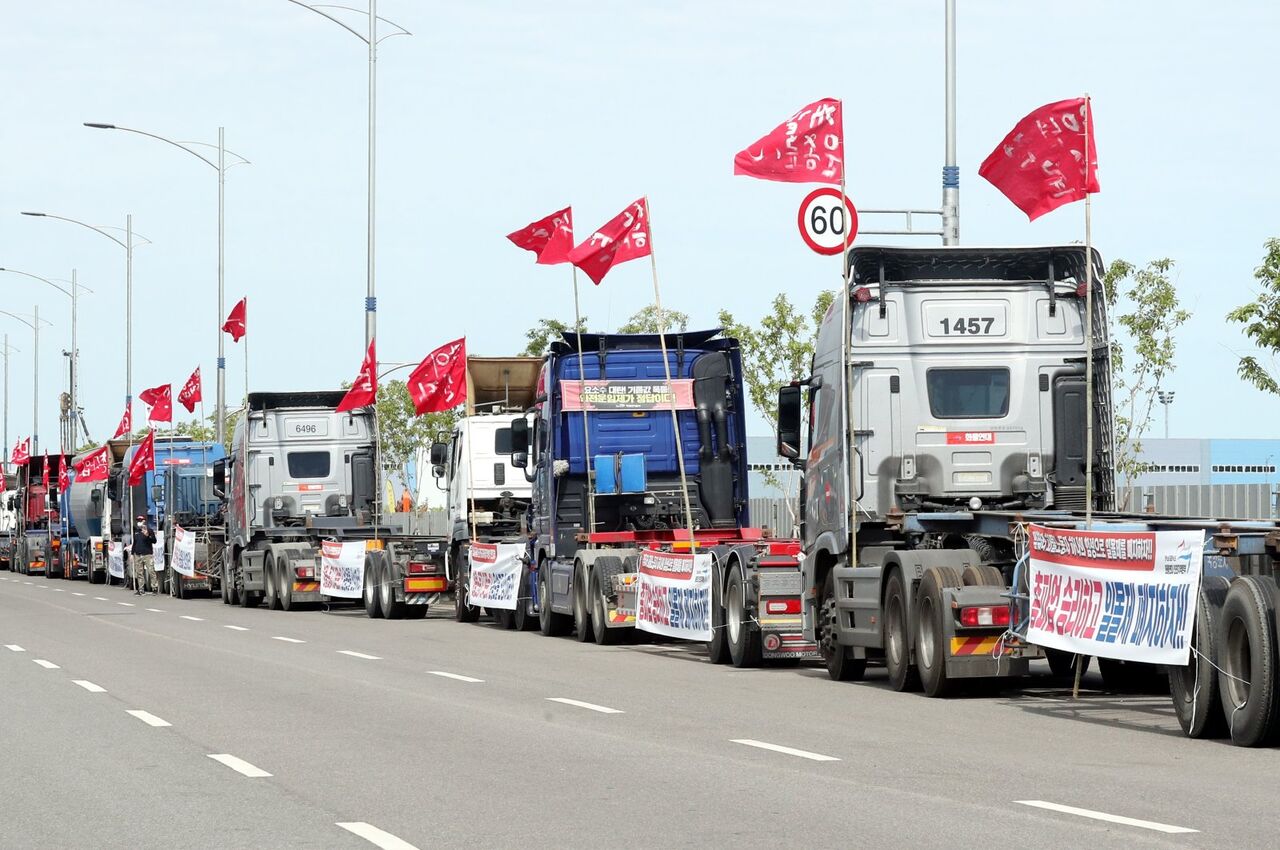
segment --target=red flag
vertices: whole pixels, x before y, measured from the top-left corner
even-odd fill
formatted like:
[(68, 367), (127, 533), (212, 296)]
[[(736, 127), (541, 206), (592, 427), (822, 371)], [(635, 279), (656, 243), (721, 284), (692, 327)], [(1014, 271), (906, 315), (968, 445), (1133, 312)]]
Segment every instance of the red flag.
[(194, 412), (195, 404), (202, 401), (202, 389), (200, 371), (200, 367), (197, 367), (179, 392), (178, 400), (189, 413)]
[(28, 463), (30, 458), (30, 438), (23, 438), (16, 443), (12, 451), (11, 458), (11, 463), (18, 466), (24, 465)]
[(79, 462), (74, 464), (75, 472), (77, 481), (86, 483), (107, 480), (109, 472), (110, 460), (108, 446), (102, 446), (82, 458)]
[(237, 342), (246, 334), (246, 306), (247, 298), (243, 298), (235, 305), (221, 329), (232, 336), (233, 342)]
[(58, 482), (58, 489), (60, 494), (66, 492), (70, 486), (70, 468), (65, 457), (60, 456), (60, 466)]
[(150, 431), (138, 446), (137, 450), (130, 464), (128, 475), (128, 486), (136, 486), (142, 482), (145, 472), (154, 470), (155, 466), (154, 451), (154, 443), (155, 431)]
[(507, 238), (518, 247), (535, 253), (537, 264), (559, 264), (569, 261), (569, 254), (573, 247), (572, 207), (566, 208), (530, 224), (521, 230), (508, 234)]
[(448, 410), (464, 402), (467, 396), (466, 385), (466, 354), (464, 337), (446, 344), (427, 355), (409, 376), (408, 389), (417, 415)]
[[(1023, 118), (981, 165), (978, 173), (995, 186), (1032, 220), (1062, 205), (1083, 199), (1085, 195), (1098, 192), (1096, 140), (1088, 100), (1083, 97), (1047, 104)], [(1088, 129), (1087, 154), (1085, 145), (1086, 125)]]
[(768, 134), (734, 156), (734, 174), (775, 181), (798, 183), (823, 183), (840, 185), (844, 167), (842, 104), (839, 99), (825, 98), (803, 108)]
[(613, 265), (649, 255), (650, 249), (647, 198), (640, 198), (596, 231), (585, 241), (569, 253), (569, 261), (582, 270), (598, 285)]
[(340, 413), (356, 408), (371, 405), (376, 401), (377, 391), (375, 340), (371, 340), (366, 356), (363, 361), (358, 376), (336, 409)]
[(127, 406), (117, 429), (112, 438), (113, 439), (118, 439), (127, 435), (132, 431), (131, 410), (131, 406)]
[(151, 406), (151, 410), (148, 415), (148, 421), (161, 423), (172, 422), (173, 413), (171, 391), (171, 385), (162, 385), (157, 387), (144, 390), (139, 393), (139, 400)]
[(48, 492), (49, 482), (49, 456), (47, 450), (44, 454), (42, 471), (41, 476), (41, 483), (46, 493)]

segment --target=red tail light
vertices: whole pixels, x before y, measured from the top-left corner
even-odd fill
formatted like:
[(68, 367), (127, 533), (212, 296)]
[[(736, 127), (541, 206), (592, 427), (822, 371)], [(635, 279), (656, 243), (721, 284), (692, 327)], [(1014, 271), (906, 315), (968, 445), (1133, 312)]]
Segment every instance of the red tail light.
[(984, 606), (982, 607), (968, 607), (960, 609), (960, 619), (961, 625), (967, 627), (1000, 626), (1007, 627), (1010, 622), (1009, 610), (1007, 606)]
[(430, 562), (414, 561), (410, 561), (407, 565), (407, 573), (410, 575), (430, 575), (438, 573), (439, 569), (436, 565)]
[(776, 600), (765, 601), (765, 612), (768, 614), (799, 614), (801, 610), (799, 598), (794, 599)]
[(314, 577), (314, 566), (300, 566), (295, 569), (296, 575), (299, 578), (305, 578), (309, 579)]

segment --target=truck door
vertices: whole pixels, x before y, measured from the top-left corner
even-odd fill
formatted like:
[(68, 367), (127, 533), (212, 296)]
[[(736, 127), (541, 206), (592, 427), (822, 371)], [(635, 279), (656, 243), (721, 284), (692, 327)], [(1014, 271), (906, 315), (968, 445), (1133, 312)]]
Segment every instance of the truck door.
[(1053, 401), (1054, 464), (1052, 481), (1054, 485), (1053, 502), (1057, 508), (1083, 510), (1085, 505), (1086, 434), (1086, 383), (1083, 375), (1060, 376), (1054, 381)]
[(858, 452), (859, 470), (854, 484), (860, 509), (880, 517), (892, 504), (892, 489), (899, 472), (901, 453), (897, 423), (901, 422), (898, 369), (861, 367), (855, 370), (855, 379), (858, 383), (857, 406), (854, 423), (854, 444)]

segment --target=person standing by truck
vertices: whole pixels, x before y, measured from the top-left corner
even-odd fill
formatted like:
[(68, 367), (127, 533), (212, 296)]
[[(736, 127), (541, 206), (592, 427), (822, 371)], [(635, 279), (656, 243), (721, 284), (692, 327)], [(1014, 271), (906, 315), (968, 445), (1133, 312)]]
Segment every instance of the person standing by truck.
[(150, 528), (144, 515), (138, 515), (136, 519), (136, 525), (130, 549), (132, 563), (134, 571), (135, 595), (141, 595), (147, 583), (149, 573), (153, 571), (154, 557), (154, 545), (157, 539), (154, 531)]

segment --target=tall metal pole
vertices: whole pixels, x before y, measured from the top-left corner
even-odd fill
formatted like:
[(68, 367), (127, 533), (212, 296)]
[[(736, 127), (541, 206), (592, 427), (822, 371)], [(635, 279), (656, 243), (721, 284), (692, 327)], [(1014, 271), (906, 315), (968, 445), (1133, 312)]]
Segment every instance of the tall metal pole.
[(943, 245), (959, 245), (959, 173), (956, 154), (956, 85), (955, 0), (945, 0), (945, 112), (946, 134), (945, 159), (943, 174), (942, 219)]
[(225, 443), (225, 416), (226, 412), (225, 391), (225, 365), (224, 333), (221, 328), (224, 319), (224, 216), (225, 155), (224, 136), (224, 128), (219, 126), (218, 135), (218, 279), (217, 312), (215, 326), (217, 337), (216, 404), (216, 424), (215, 433), (218, 444)]
[(133, 311), (132, 307), (133, 291), (132, 279), (133, 259), (133, 243), (132, 220), (131, 214), (127, 214), (126, 219), (126, 384), (126, 408), (131, 409), (132, 367), (132, 323)]
[(3, 339), (4, 349), (3, 353), (4, 367), (3, 416), (3, 445), (4, 471), (8, 472), (9, 454), (9, 362), (10, 348), (6, 332)]
[(369, 50), (368, 95), (368, 156), (367, 265), (367, 282), (365, 351), (376, 336), (375, 250), (375, 174), (376, 152), (376, 58), (377, 44), (376, 27), (377, 21), (376, 0), (370, 0), (368, 46)]
[(33, 377), (33, 427), (32, 446), (30, 454), (33, 458), (38, 451), (39, 409), (39, 323), (38, 304), (35, 304), (34, 312), (33, 332), (34, 336)]
[(74, 454), (78, 430), (78, 396), (77, 392), (78, 370), (77, 316), (78, 308), (78, 293), (77, 270), (73, 268), (71, 275), (71, 343), (70, 390), (70, 439), (66, 449)]

